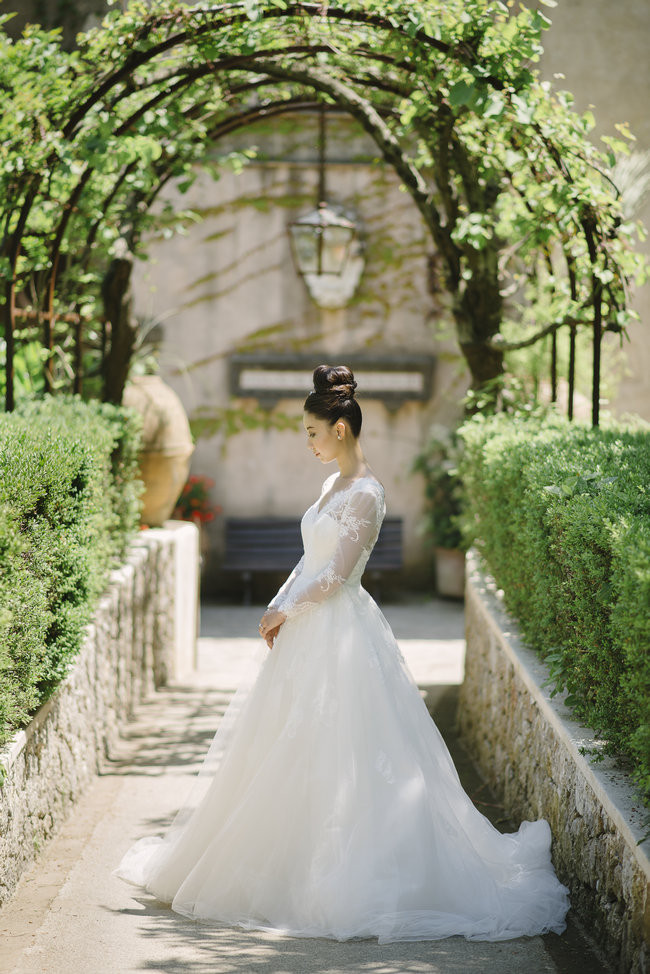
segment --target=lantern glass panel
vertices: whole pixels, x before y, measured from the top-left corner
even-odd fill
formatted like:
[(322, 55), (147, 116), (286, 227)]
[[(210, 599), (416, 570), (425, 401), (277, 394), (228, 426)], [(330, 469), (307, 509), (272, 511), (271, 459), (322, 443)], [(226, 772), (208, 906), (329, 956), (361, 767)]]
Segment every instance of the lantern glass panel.
[(319, 236), (322, 228), (309, 224), (294, 223), (291, 228), (291, 233), (296, 261), (299, 269), (302, 274), (318, 273), (318, 266)]
[(350, 227), (331, 225), (324, 228), (321, 261), (321, 273), (328, 274), (341, 274), (347, 262), (350, 247), (354, 233)]

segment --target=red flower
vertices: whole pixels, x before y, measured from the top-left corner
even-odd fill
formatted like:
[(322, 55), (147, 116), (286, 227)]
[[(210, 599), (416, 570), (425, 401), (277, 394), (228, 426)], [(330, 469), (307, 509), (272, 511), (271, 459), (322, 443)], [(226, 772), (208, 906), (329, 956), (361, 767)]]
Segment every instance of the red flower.
[(215, 515), (220, 514), (222, 510), (221, 506), (210, 504), (209, 491), (211, 487), (215, 486), (215, 481), (205, 476), (194, 474), (188, 478), (177, 501), (173, 516), (177, 519), (194, 521), (196, 523), (202, 523), (214, 520)]

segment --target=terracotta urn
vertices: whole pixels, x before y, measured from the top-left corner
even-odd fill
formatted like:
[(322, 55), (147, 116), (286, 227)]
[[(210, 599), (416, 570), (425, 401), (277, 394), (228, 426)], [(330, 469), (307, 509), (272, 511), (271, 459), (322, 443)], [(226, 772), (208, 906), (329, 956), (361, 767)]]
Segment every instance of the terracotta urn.
[(143, 422), (142, 445), (139, 459), (140, 475), (145, 485), (141, 518), (142, 523), (151, 527), (160, 526), (169, 518), (188, 476), (191, 457), (194, 449), (187, 416), (181, 401), (175, 392), (157, 374), (132, 378), (124, 391), (123, 404), (133, 409), (141, 415)]

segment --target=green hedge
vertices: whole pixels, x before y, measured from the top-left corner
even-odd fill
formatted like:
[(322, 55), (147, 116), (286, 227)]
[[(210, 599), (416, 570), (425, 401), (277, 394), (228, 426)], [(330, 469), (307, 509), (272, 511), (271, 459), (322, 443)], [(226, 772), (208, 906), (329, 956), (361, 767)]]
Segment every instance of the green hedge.
[(19, 413), (0, 415), (0, 743), (6, 741), (60, 682), (79, 650), (85, 629), (111, 568), (119, 562), (138, 523), (140, 484), (136, 479), (139, 423), (131, 414), (115, 406), (59, 397), (25, 405)]
[(549, 663), (556, 690), (568, 690), (567, 702), (581, 721), (595, 729), (611, 750), (629, 762), (647, 801), (650, 795), (650, 433), (614, 427), (596, 430), (556, 418), (496, 416), (469, 420), (460, 431), (466, 447), (460, 470), (465, 490), (467, 540), (475, 543), (504, 595), (506, 603), (517, 617), (524, 637)]

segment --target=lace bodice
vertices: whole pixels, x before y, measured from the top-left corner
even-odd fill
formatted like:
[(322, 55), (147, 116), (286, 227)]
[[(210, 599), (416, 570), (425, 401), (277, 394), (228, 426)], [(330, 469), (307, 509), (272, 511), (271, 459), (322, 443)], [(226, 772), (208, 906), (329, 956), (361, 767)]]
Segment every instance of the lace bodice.
[(344, 585), (350, 588), (358, 587), (367, 562), (378, 536), (385, 512), (384, 491), (378, 481), (369, 476), (359, 478), (346, 487), (337, 489), (336, 483), (340, 475), (335, 473), (325, 481), (319, 498), (306, 512), (300, 524), (305, 554), (268, 607), (281, 611), (291, 618), (309, 609), (335, 594)]

